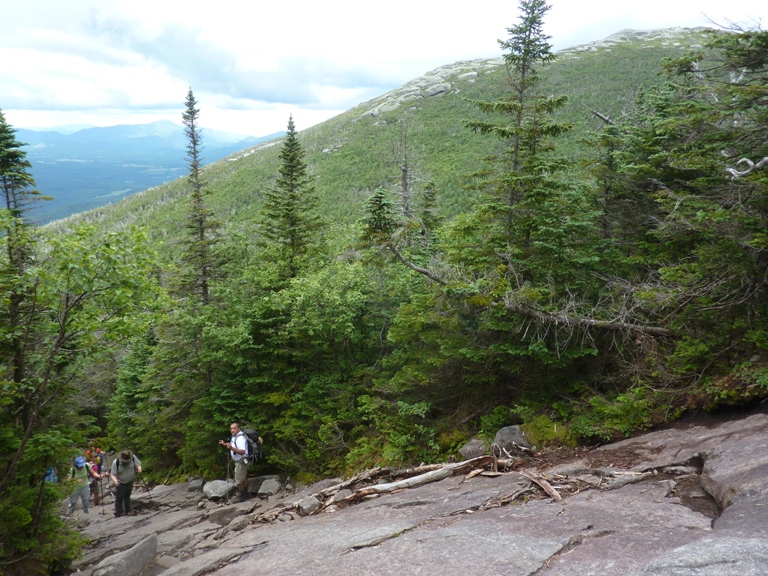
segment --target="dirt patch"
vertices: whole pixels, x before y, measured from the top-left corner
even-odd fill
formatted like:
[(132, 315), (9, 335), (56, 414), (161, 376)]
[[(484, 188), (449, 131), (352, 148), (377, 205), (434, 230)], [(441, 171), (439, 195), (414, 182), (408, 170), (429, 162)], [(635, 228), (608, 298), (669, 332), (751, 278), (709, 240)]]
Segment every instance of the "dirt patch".
[(721, 513), (721, 509), (715, 500), (702, 487), (700, 476), (689, 476), (687, 477), (678, 479), (673, 494), (679, 497), (683, 505), (710, 518), (715, 519), (719, 517)]
[(629, 469), (649, 458), (649, 454), (661, 452), (664, 447), (660, 446), (651, 448), (644, 446), (638, 451), (630, 447), (617, 448), (610, 450), (586, 447), (567, 448), (561, 447), (546, 448), (536, 452), (532, 455), (527, 455), (518, 460), (510, 469), (514, 470), (532, 468), (541, 471), (557, 466), (582, 460), (589, 468), (620, 468)]

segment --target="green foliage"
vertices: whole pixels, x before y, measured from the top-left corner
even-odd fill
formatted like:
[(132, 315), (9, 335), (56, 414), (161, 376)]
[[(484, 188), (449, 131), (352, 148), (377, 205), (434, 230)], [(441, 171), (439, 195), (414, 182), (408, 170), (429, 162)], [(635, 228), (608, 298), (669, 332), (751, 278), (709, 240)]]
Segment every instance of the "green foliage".
[(310, 258), (317, 256), (321, 243), (321, 234), (322, 223), (317, 211), (318, 202), (314, 187), (308, 174), (303, 150), (295, 129), (292, 117), (290, 117), (284, 142), (280, 154), (279, 176), (275, 183), (275, 187), (266, 191), (261, 225), (259, 229), (263, 238), (262, 244), (268, 252), (275, 255), (284, 271), (280, 275), (286, 278), (294, 278), (302, 269), (306, 268)]
[(578, 407), (570, 423), (570, 430), (578, 439), (588, 442), (616, 440), (628, 436), (634, 432), (647, 429), (652, 422), (652, 413), (654, 406), (652, 395), (647, 389), (637, 387), (611, 398), (599, 395), (589, 398), (583, 405)]
[[(63, 494), (43, 481), (46, 468), (52, 464), (65, 471), (76, 446), (85, 444), (87, 436), (93, 434), (92, 418), (79, 411), (72, 401), (82, 384), (78, 378), (86, 367), (105, 359), (112, 347), (146, 328), (146, 320), (158, 299), (159, 291), (152, 278), (155, 254), (147, 245), (144, 231), (99, 234), (91, 227), (80, 226), (65, 236), (46, 236), (29, 226), (24, 236), (4, 236), (0, 264), (0, 299), (3, 317), (13, 319), (0, 325), (0, 339), (24, 350), (23, 355), (5, 353), (0, 368), (0, 459), (5, 463), (0, 481), (0, 531), (9, 536), (0, 550), (0, 562), (11, 567), (23, 566), (27, 573), (43, 573), (75, 556), (82, 542), (67, 529), (62, 528), (58, 513), (58, 503)], [(23, 238), (30, 248), (24, 266), (14, 265), (8, 245)], [(2, 210), (0, 220), (6, 222), (14, 220), (9, 211)]]
[(490, 442), (495, 436), (499, 429), (515, 424), (517, 420), (516, 416), (510, 408), (506, 406), (497, 406), (492, 410), (481, 417), (479, 435), (486, 440)]
[(426, 402), (410, 403), (402, 401), (387, 401), (380, 397), (362, 395), (358, 397), (359, 409), (364, 423), (368, 424), (369, 428), (368, 434), (358, 440), (347, 456), (347, 462), (350, 469), (368, 468), (382, 464), (406, 465), (415, 462), (430, 462), (438, 455), (440, 448), (435, 431), (426, 420), (430, 405)]
[(723, 406), (743, 406), (751, 403), (758, 399), (768, 397), (768, 367), (747, 363), (736, 365), (731, 373), (720, 377), (709, 379), (705, 382), (702, 387), (708, 401), (706, 408), (711, 409)]
[(547, 415), (540, 414), (531, 421), (524, 424), (521, 427), (530, 443), (538, 448), (550, 446), (561, 446), (573, 444), (568, 426), (561, 422), (552, 421)]
[[(217, 443), (233, 419), (254, 425), (266, 440), (264, 469), (313, 478), (381, 464), (403, 465), (438, 460), (478, 432), (487, 438), (502, 426), (520, 421), (534, 444), (601, 442), (630, 435), (692, 408), (747, 404), (768, 397), (765, 279), (768, 214), (766, 171), (755, 164), (768, 153), (766, 33), (713, 34), (707, 47), (665, 63), (666, 77), (655, 78), (661, 56), (681, 53), (649, 40), (553, 57), (541, 24), (548, 8), (541, 0), (523, 0), (520, 20), (502, 43), (506, 67), (490, 67), (471, 82), (452, 71), (451, 91), (387, 111), (372, 102), (298, 135), (291, 119), (282, 145), (259, 148), (201, 171), (197, 104), (190, 89), (183, 116), (188, 143), (189, 177), (81, 218), (99, 220), (102, 230), (71, 220), (43, 232), (28, 223), (26, 208), (39, 197), (20, 146), (0, 113), (0, 175), (8, 209), (0, 212), (0, 461), (0, 564), (35, 574), (66, 565), (82, 542), (61, 523), (56, 510), (64, 488), (41, 481), (49, 464), (64, 470), (79, 445), (105, 432), (81, 398), (94, 398), (94, 379), (107, 374), (101, 395), (112, 393), (111, 368), (120, 358), (108, 412), (109, 443), (139, 452), (150, 478), (226, 475), (226, 458)], [(584, 143), (589, 107), (604, 116), (603, 126)], [(642, 90), (626, 89), (626, 77), (649, 83)], [(128, 218), (123, 210), (151, 231), (122, 225)], [(181, 298), (167, 299), (158, 277)], [(321, 217), (334, 223), (321, 239)], [(173, 209), (189, 199), (189, 211)], [(185, 232), (181, 252), (177, 230)]]

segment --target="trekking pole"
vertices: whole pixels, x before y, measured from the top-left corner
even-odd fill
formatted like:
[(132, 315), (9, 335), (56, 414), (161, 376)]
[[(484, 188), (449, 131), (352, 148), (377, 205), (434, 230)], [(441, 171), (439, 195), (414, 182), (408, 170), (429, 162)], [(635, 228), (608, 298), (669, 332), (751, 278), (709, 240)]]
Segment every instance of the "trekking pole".
[(99, 479), (99, 483), (101, 498), (102, 515), (105, 515), (104, 504), (104, 496), (103, 481), (103, 477)]
[(141, 473), (137, 473), (139, 479), (143, 485), (146, 493), (148, 494), (150, 501), (154, 501), (151, 495), (151, 492), (148, 487), (145, 480), (144, 481), (143, 474)]

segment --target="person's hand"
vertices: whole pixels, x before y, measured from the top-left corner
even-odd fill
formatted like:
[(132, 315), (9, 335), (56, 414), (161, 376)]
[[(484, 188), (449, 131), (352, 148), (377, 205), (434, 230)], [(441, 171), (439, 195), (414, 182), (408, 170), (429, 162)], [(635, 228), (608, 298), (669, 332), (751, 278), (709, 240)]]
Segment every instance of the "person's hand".
[(137, 471), (138, 473), (142, 473), (142, 466), (137, 466)]

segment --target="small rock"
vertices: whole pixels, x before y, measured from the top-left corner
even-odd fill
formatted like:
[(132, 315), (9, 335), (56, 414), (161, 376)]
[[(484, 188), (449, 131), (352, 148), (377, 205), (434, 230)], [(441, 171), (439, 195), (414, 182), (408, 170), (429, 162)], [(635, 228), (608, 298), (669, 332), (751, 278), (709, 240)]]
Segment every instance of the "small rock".
[(298, 507), (298, 512), (300, 516), (307, 516), (318, 510), (323, 504), (313, 496), (308, 496), (299, 502)]
[(202, 490), (204, 484), (204, 480), (201, 478), (195, 478), (197, 479), (192, 479), (189, 483), (188, 491), (193, 492)]
[(340, 489), (331, 499), (330, 504), (336, 504), (344, 500), (348, 496), (350, 496), (353, 492), (349, 489)]

